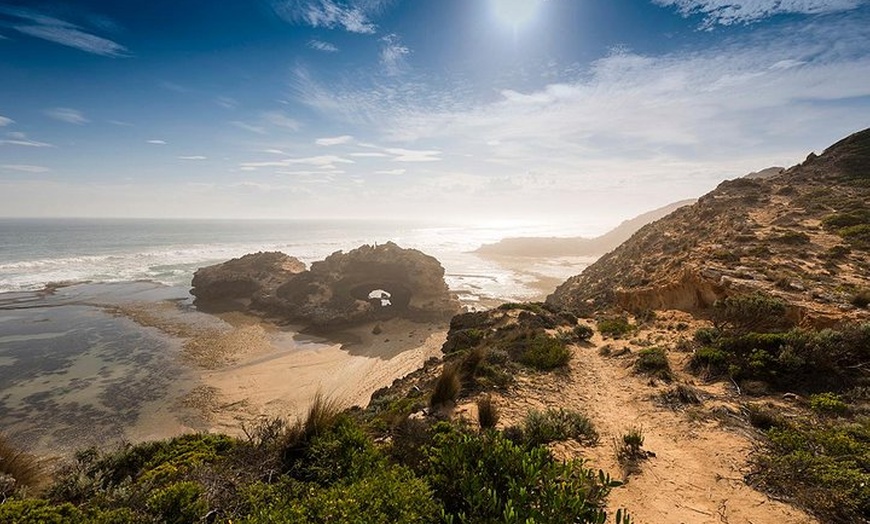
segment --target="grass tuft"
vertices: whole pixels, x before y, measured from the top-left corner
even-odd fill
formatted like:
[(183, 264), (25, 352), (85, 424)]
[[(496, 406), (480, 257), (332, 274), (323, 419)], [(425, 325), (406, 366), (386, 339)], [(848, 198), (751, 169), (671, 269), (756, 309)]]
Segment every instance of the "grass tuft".
[(460, 371), (459, 368), (453, 365), (445, 365), (440, 375), (435, 384), (434, 390), (430, 399), (430, 406), (434, 409), (444, 406), (455, 401), (461, 389)]

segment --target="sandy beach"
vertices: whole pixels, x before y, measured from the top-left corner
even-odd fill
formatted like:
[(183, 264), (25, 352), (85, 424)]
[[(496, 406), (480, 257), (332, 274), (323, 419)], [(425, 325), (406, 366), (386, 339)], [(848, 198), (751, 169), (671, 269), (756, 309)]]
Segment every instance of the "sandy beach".
[(185, 420), (179, 430), (219, 432), (235, 435), (241, 434), (244, 426), (258, 419), (278, 417), (292, 419), (303, 414), (314, 396), (319, 393), (336, 400), (344, 407), (365, 406), (374, 391), (419, 368), (427, 359), (440, 356), (440, 349), (446, 337), (447, 324), (416, 323), (402, 318), (361, 325), (331, 333), (328, 338), (300, 333), (299, 327), (280, 327), (256, 317), (238, 313), (220, 314), (212, 319), (220, 322), (202, 322), (199, 313), (193, 316), (180, 311), (174, 302), (131, 304), (116, 308), (115, 313), (183, 340), (180, 358), (198, 371), (195, 385), (175, 403), (178, 407), (196, 410), (199, 416)]

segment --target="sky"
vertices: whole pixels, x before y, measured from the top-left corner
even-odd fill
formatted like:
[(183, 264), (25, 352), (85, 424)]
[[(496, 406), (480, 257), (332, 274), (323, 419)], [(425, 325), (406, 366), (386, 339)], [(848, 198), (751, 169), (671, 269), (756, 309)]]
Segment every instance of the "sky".
[(0, 216), (295, 218), (398, 218), (609, 225), (676, 200), (701, 196), (723, 180), (771, 166), (791, 166), (848, 134), (870, 126), (870, 0), (230, 0), (220, 1), (0, 0)]

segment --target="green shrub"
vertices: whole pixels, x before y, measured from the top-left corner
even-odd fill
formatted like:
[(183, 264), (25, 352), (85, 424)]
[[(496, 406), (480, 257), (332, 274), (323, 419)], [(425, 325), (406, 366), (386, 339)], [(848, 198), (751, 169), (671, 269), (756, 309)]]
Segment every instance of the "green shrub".
[(700, 328), (695, 332), (694, 337), (695, 342), (701, 345), (710, 345), (715, 343), (721, 335), (721, 332), (717, 329), (713, 327), (703, 327), (705, 328)]
[(743, 332), (776, 330), (788, 326), (789, 322), (785, 319), (786, 305), (781, 299), (758, 292), (752, 294), (731, 296), (715, 301), (713, 309), (713, 318), (714, 324), (719, 331)]
[(672, 380), (673, 376), (664, 348), (656, 347), (650, 347), (642, 350), (638, 352), (638, 357), (634, 364), (634, 371), (666, 381)]
[(837, 233), (846, 241), (858, 247), (863, 248), (870, 246), (870, 224), (861, 224), (840, 229)]
[(382, 467), (383, 456), (375, 447), (371, 439), (353, 419), (343, 414), (332, 426), (312, 438), (302, 455), (290, 470), (290, 474), (296, 479), (314, 482), (326, 486), (339, 482), (355, 481), (371, 474)]
[(827, 229), (834, 231), (847, 227), (870, 223), (870, 211), (866, 210), (854, 210), (849, 212), (833, 214), (825, 217), (822, 221), (823, 226)]
[(455, 401), (461, 389), (460, 373), (458, 367), (453, 365), (445, 365), (442, 370), (441, 374), (437, 380), (430, 400), (430, 406), (433, 408), (438, 408)]
[(773, 494), (790, 499), (813, 512), (824, 522), (866, 522), (870, 516), (870, 419), (865, 417), (854, 423), (843, 423), (836, 420), (819, 423), (800, 421), (778, 424), (767, 430), (768, 441), (761, 453), (753, 456), (753, 473), (747, 478), (754, 484)]
[(631, 427), (628, 431), (622, 434), (615, 444), (617, 461), (623, 469), (623, 473), (625, 477), (639, 471), (641, 461), (649, 457), (649, 453), (642, 449), (645, 439), (642, 429), (638, 427)]
[(540, 447), (526, 449), (512, 442), (497, 432), (470, 434), (459, 431), (452, 431), (438, 435), (438, 443), (433, 450), (428, 478), (436, 496), (444, 507), (447, 522), (468, 523), (489, 522), (554, 524), (567, 522), (580, 523), (602, 523), (607, 517), (604, 507), (606, 497), (612, 487), (618, 485), (602, 473), (597, 475), (582, 466), (582, 462), (561, 462), (554, 460), (546, 448)]
[(811, 395), (809, 400), (811, 409), (818, 413), (826, 415), (844, 415), (848, 413), (849, 407), (842, 399), (839, 395), (829, 392), (822, 393)]
[(860, 289), (850, 300), (850, 303), (855, 306), (861, 308), (867, 308), (870, 303), (870, 288)]
[(571, 351), (564, 342), (545, 333), (539, 333), (525, 340), (525, 345), (519, 359), (522, 364), (540, 370), (549, 370), (564, 366), (570, 361), (571, 355)]
[(602, 319), (597, 322), (597, 330), (604, 336), (609, 336), (614, 338), (618, 338), (627, 335), (636, 329), (628, 320), (625, 316), (615, 317)]
[(522, 425), (524, 440), (529, 446), (538, 446), (553, 442), (572, 439), (587, 445), (593, 445), (598, 442), (599, 436), (592, 423), (585, 415), (573, 410), (547, 408), (544, 412), (535, 410), (529, 412)]
[(588, 341), (595, 334), (592, 328), (584, 324), (581, 324), (574, 327), (572, 331), (574, 337), (577, 341), (582, 342)]
[(723, 350), (713, 347), (703, 347), (697, 349), (691, 357), (689, 367), (695, 372), (702, 372), (712, 377), (724, 375), (728, 371), (730, 360), (729, 354)]
[(478, 399), (477, 404), (478, 421), (481, 428), (495, 428), (498, 422), (500, 416), (498, 408), (493, 401), (491, 395), (485, 395)]
[(155, 491), (148, 497), (147, 507), (150, 512), (159, 518), (161, 522), (168, 524), (185, 524), (199, 521), (208, 510), (208, 506), (203, 497), (202, 487), (196, 482), (184, 481), (171, 484), (164, 488)]
[(24, 499), (22, 500), (8, 500), (0, 504), (0, 522), (18, 524), (66, 524), (72, 522), (80, 522), (84, 520), (83, 513), (71, 504), (67, 503), (54, 505), (43, 499)]

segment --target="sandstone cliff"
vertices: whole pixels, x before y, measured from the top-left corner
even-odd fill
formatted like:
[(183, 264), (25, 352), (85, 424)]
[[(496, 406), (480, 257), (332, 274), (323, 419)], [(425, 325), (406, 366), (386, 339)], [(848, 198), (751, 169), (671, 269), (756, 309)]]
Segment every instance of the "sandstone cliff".
[(771, 176), (725, 181), (693, 205), (680, 208), (662, 219), (643, 227), (626, 242), (562, 285), (547, 300), (549, 305), (585, 313), (616, 305), (635, 312), (647, 309), (678, 309), (691, 312), (706, 308), (723, 296), (759, 290), (786, 299), (797, 322), (824, 325), (839, 320), (869, 317), (860, 297), (870, 286), (867, 276), (870, 272), (870, 130), (861, 131), (831, 146), (820, 157), (812, 153), (805, 162)]

